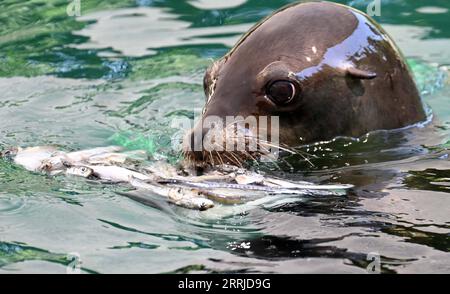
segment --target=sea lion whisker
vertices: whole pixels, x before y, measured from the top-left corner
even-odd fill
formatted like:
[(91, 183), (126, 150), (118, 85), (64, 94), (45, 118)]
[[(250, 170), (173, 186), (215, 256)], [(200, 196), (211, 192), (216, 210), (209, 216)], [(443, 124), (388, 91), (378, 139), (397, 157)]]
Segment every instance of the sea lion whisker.
[(236, 156), (233, 152), (230, 152), (226, 154), (229, 154), (234, 158), (236, 163), (238, 163), (239, 167), (243, 168), (243, 166), (240, 160)]
[(235, 120), (226, 125), (225, 124), (225, 129), (229, 128), (228, 127), (232, 125), (236, 125), (236, 127), (238, 123), (245, 122), (245, 119), (240, 119), (242, 120)]
[(223, 153), (223, 154), (227, 159), (228, 157), (229, 162), (232, 163), (235, 161), (226, 154), (228, 153)]
[(222, 165), (225, 165), (219, 152), (215, 151), (215, 153), (216, 153), (218, 158)]
[(315, 166), (307, 157), (303, 155), (303, 154), (288, 150), (285, 150), (285, 148), (282, 148), (275, 146), (272, 144), (264, 142), (261, 142), (262, 145), (265, 145), (271, 147), (278, 148), (282, 150), (286, 151), (294, 155), (298, 154), (299, 155), (309, 164), (313, 167)]
[[(280, 144), (277, 145), (269, 142), (269, 141), (262, 140), (256, 137), (254, 137), (257, 141), (258, 142), (259, 142), (266, 145), (267, 146), (280, 149), (284, 151), (289, 152), (291, 154), (296, 154), (295, 151), (294, 151), (289, 148), (282, 147)], [(238, 138), (237, 136), (236, 138)]]
[(209, 157), (211, 161), (211, 164), (214, 165), (215, 165), (215, 163), (212, 152), (210, 150), (209, 153)]
[[(230, 138), (237, 139), (242, 138), (246, 139), (249, 138), (254, 139), (258, 142), (262, 142), (266, 144), (267, 144), (271, 147), (277, 148), (290, 153), (291, 154), (295, 154), (297, 153), (296, 150), (284, 144), (280, 143), (277, 145), (276, 145), (269, 141), (265, 140), (262, 139), (257, 136), (251, 136), (246, 134), (242, 137), (232, 137)], [(270, 143), (272, 145), (269, 145)]]
[(258, 165), (259, 165), (257, 160), (250, 152), (244, 151), (243, 152), (244, 156), (247, 157), (248, 157), (254, 162)]
[(314, 158), (318, 158), (318, 156), (314, 154), (308, 153), (308, 152), (296, 149), (293, 149), (295, 153), (301, 155), (299, 154), (304, 154)]

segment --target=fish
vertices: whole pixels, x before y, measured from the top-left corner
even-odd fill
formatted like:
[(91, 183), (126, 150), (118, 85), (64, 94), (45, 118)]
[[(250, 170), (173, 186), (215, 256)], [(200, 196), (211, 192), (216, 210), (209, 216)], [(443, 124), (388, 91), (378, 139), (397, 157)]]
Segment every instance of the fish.
[(115, 166), (106, 166), (88, 165), (72, 166), (66, 170), (66, 174), (71, 175), (79, 176), (87, 178), (94, 177), (101, 180), (118, 183), (123, 182), (128, 182), (131, 177), (144, 181), (148, 181), (155, 180), (153, 176), (143, 174), (126, 168)]
[(169, 183), (174, 184), (179, 184), (193, 187), (206, 189), (210, 190), (215, 189), (235, 189), (245, 191), (260, 191), (277, 194), (287, 194), (310, 195), (341, 195), (347, 190), (353, 187), (352, 185), (316, 185), (311, 183), (286, 187), (280, 186), (270, 186), (251, 184), (240, 184), (221, 182), (210, 182), (206, 181), (202, 182), (195, 182), (184, 180), (170, 179), (172, 180), (164, 180)]
[(38, 171), (47, 172), (51, 172), (64, 169), (69, 166), (71, 166), (82, 163), (97, 164), (122, 163), (126, 161), (126, 155), (115, 152), (121, 151), (124, 148), (117, 146), (109, 146), (107, 147), (100, 147), (78, 151), (66, 153), (67, 152), (59, 152), (54, 156), (43, 160), (41, 165), (38, 169)]
[(154, 175), (160, 178), (162, 182), (165, 181), (168, 183), (173, 182), (181, 183), (184, 182), (194, 182), (217, 181), (222, 181), (229, 182), (234, 180), (236, 176), (235, 174), (211, 174), (199, 176), (181, 176), (177, 174), (176, 175), (172, 174), (168, 174), (159, 172), (152, 172), (154, 171), (147, 169), (149, 168), (145, 168), (145, 171), (148, 171)]
[(233, 173), (229, 174), (209, 174), (198, 176), (193, 176), (185, 177), (179, 176), (174, 178), (177, 179), (192, 182), (196, 182), (215, 181), (222, 181), (229, 182), (235, 179), (236, 175)]
[(161, 178), (171, 178), (178, 177), (178, 172), (175, 166), (169, 164), (165, 162), (159, 161), (158, 161), (148, 166), (144, 167), (144, 170), (153, 174)]
[(345, 190), (350, 189), (354, 187), (353, 185), (346, 184), (324, 185), (317, 185), (313, 183), (304, 181), (299, 181), (295, 182), (289, 181), (273, 178), (266, 177), (262, 182), (263, 185), (270, 187), (282, 187), (290, 189), (303, 189), (326, 190)]
[(65, 157), (70, 162), (81, 162), (88, 161), (91, 157), (100, 155), (101, 154), (119, 152), (123, 150), (123, 147), (117, 146), (109, 146), (105, 147), (100, 147), (89, 149), (78, 151), (67, 153)]
[(26, 169), (35, 172), (45, 172), (51, 175), (63, 174), (77, 176), (92, 180), (96, 180), (114, 183), (122, 183), (129, 184), (135, 188), (165, 197), (169, 202), (182, 207), (200, 210), (206, 210), (214, 207), (215, 203), (231, 206), (246, 205), (241, 207), (243, 211), (250, 207), (265, 205), (279, 205), (287, 202), (300, 201), (306, 196), (337, 196), (344, 195), (354, 186), (337, 184), (321, 185), (303, 181), (291, 181), (268, 177), (253, 171), (227, 166), (223, 166), (217, 170), (210, 170), (199, 176), (192, 176), (165, 162), (159, 161), (147, 167), (139, 167), (137, 163), (146, 159), (146, 152), (140, 150), (136, 151), (122, 152), (122, 147), (114, 146), (95, 148), (73, 152), (62, 152), (51, 146), (38, 146), (40, 147), (15, 148), (2, 152), (0, 156), (12, 160)]
[[(289, 181), (275, 178), (267, 177), (261, 174), (240, 168), (229, 167), (225, 165), (226, 166), (220, 166), (220, 169), (226, 172), (232, 172), (227, 175), (223, 175), (224, 180), (228, 176), (234, 176), (234, 180), (237, 184), (244, 185), (255, 185), (276, 188), (299, 189), (324, 190), (347, 190), (352, 188), (355, 186), (348, 184), (341, 184), (319, 185), (310, 182), (304, 181)], [(204, 176), (195, 177), (198, 178), (203, 177), (203, 181), (208, 181), (208, 174)], [(212, 179), (220, 180), (220, 177), (215, 178), (213, 176)], [(235, 188), (240, 189), (244, 187), (234, 186)], [(233, 184), (228, 187), (233, 189)], [(252, 189), (252, 187), (246, 186), (246, 188)]]
[(292, 196), (288, 196), (280, 194), (275, 194), (273, 195), (267, 195), (253, 200), (247, 201), (233, 205), (219, 205), (203, 213), (200, 217), (207, 219), (221, 219), (236, 215), (240, 215), (245, 214), (253, 210), (261, 207), (265, 209), (285, 205), (291, 203), (295, 203), (302, 202), (306, 201), (306, 198), (297, 196), (299, 195)]
[(260, 174), (254, 173), (250, 174), (242, 174), (236, 175), (234, 180), (239, 184), (263, 184), (264, 178), (264, 176)]
[(37, 170), (37, 171), (41, 172), (54, 173), (62, 170), (69, 166), (73, 165), (73, 163), (69, 162), (66, 158), (66, 153), (62, 152), (61, 152), (54, 156), (42, 160), (40, 165)]
[[(294, 182), (273, 178), (266, 177), (258, 173), (242, 169), (232, 169), (233, 172), (227, 174), (219, 171), (211, 171), (201, 176), (179, 176), (175, 171), (173, 166), (163, 169), (172, 171), (167, 173), (160, 173), (161, 163), (156, 166), (145, 170), (158, 174), (162, 179), (158, 181), (160, 184), (173, 185), (178, 185), (186, 187), (191, 187), (200, 189), (205, 197), (222, 204), (239, 204), (247, 201), (251, 201), (272, 195), (282, 195), (286, 196), (290, 195), (313, 196), (334, 196), (345, 195), (347, 190), (353, 187), (352, 185), (317, 185), (309, 182), (301, 181)], [(230, 172), (229, 168), (226, 172)]]
[(314, 183), (303, 181), (299, 181), (295, 182), (273, 178), (267, 177), (263, 175), (253, 172), (245, 171), (241, 171), (242, 174), (236, 175), (234, 179), (237, 184), (244, 185), (248, 185), (253, 184), (260, 185), (268, 187), (276, 188), (299, 189), (325, 190), (346, 190), (354, 187), (352, 185), (345, 185), (341, 184), (331, 185), (315, 185)]
[(95, 175), (94, 170), (88, 167), (82, 166), (74, 166), (76, 167), (71, 167), (66, 170), (66, 174), (68, 175), (72, 175), (82, 177), (89, 179), (90, 178), (95, 177)]
[(213, 201), (205, 198), (203, 192), (197, 189), (192, 188), (167, 186), (146, 182), (132, 176), (131, 175), (128, 181), (133, 187), (140, 189), (146, 190), (158, 195), (163, 196), (167, 198), (169, 202), (179, 206), (191, 209), (196, 209), (202, 211), (212, 208), (214, 205)]
[[(158, 163), (144, 168), (144, 170), (158, 176), (163, 179), (167, 179), (168, 182), (173, 181), (181, 183), (184, 182), (231, 182), (233, 181), (241, 185), (248, 185), (253, 184), (257, 185), (277, 188), (278, 187), (282, 187), (290, 189), (304, 189), (327, 190), (332, 189), (336, 190), (343, 189), (349, 189), (353, 187), (352, 185), (315, 185), (312, 183), (304, 181), (299, 181), (293, 182), (274, 178), (270, 178), (258, 173), (249, 171), (242, 168), (234, 167), (230, 167), (226, 165), (220, 166), (220, 170), (211, 170), (204, 174), (199, 176), (182, 176), (178, 174), (175, 167), (167, 163), (158, 162)], [(238, 186), (231, 185), (227, 186), (222, 186), (222, 188), (237, 188), (235, 189), (247, 188), (252, 189), (252, 187), (246, 186)]]
[(131, 151), (119, 153), (117, 152), (107, 152), (93, 155), (83, 161), (93, 165), (112, 165), (117, 164), (122, 166), (127, 163), (136, 163), (144, 161), (148, 159), (147, 152), (143, 150), (135, 150)]
[(119, 164), (123, 164), (127, 161), (128, 157), (126, 154), (120, 153), (103, 153), (101, 154), (92, 156), (87, 160), (89, 164), (96, 165), (106, 165)]
[(22, 166), (24, 168), (29, 171), (36, 172), (40, 172), (43, 161), (47, 160), (55, 156), (58, 156), (62, 153), (55, 148), (56, 147), (50, 146), (40, 146), (34, 147), (22, 148), (18, 147), (15, 152), (13, 156), (13, 162), (18, 165)]
[(235, 189), (219, 188), (208, 189), (203, 189), (202, 191), (205, 196), (209, 199), (221, 204), (228, 205), (232, 205), (245, 203), (245, 202), (266, 197), (269, 193), (262, 191), (256, 191), (254, 190), (252, 191)]
[(121, 151), (123, 147), (114, 146), (94, 148), (85, 150), (67, 153), (56, 149), (54, 146), (37, 146), (35, 147), (30, 147), (24, 148), (18, 147), (9, 149), (1, 153), (0, 157), (12, 159), (11, 160), (16, 164), (21, 166), (29, 171), (36, 172), (47, 172), (52, 174), (56, 174), (69, 166), (86, 161), (90, 158), (102, 154)]

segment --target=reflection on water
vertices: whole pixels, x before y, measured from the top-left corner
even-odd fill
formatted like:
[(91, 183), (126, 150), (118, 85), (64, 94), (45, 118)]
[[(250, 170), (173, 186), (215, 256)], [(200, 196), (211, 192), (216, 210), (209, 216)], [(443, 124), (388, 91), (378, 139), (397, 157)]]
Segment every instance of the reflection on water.
[[(146, 272), (153, 273), (227, 272), (313, 273), (366, 273), (367, 253), (374, 252), (380, 254), (383, 273), (450, 272), (449, 239), (450, 175), (449, 146), (450, 111), (448, 104), (450, 85), (445, 67), (450, 61), (450, 36), (447, 1), (383, 1), (382, 16), (377, 18), (399, 44), (412, 67), (425, 101), (433, 113), (431, 123), (398, 131), (375, 132), (359, 139), (340, 138), (334, 141), (301, 148), (310, 159), (312, 166), (301, 157), (289, 156), (274, 164), (257, 167), (268, 173), (294, 180), (351, 183), (356, 186), (347, 197), (281, 199), (260, 207), (235, 207), (219, 206), (208, 212), (192, 211), (170, 205), (156, 197), (145, 205), (122, 195), (129, 194), (127, 187), (89, 183), (81, 179), (58, 177), (52, 178), (27, 172), (5, 160), (0, 161), (0, 272), (65, 272), (69, 261), (65, 256), (72, 251), (80, 254), (84, 273)], [(22, 5), (23, 9), (9, 2), (0, 4), (0, 61), (3, 65), (0, 69), (0, 148), (17, 145), (26, 146), (51, 144), (67, 150), (115, 144), (148, 150), (151, 158), (177, 159), (170, 147), (170, 137), (176, 130), (169, 128), (172, 118), (187, 116), (191, 118), (200, 111), (204, 101), (202, 83), (204, 69), (227, 50), (253, 23), (291, 1), (228, 0), (224, 1), (189, 0), (83, 1), (82, 16), (76, 19), (65, 15), (66, 2), (54, 0), (39, 4), (32, 2)], [(364, 9), (368, 1), (350, 1), (355, 7)]]
[[(141, 7), (137, 8), (133, 8), (110, 11), (103, 11), (78, 18), (81, 21), (92, 21), (95, 23), (79, 31), (75, 32), (75, 34), (88, 37), (90, 41), (76, 46), (79, 49), (94, 49), (108, 48), (127, 56), (137, 57), (157, 53), (154, 49), (169, 47), (202, 44), (222, 44), (226, 46), (233, 46), (236, 40), (236, 37), (248, 30), (252, 24), (229, 25), (218, 27), (200, 27), (192, 28), (190, 23), (185, 21), (179, 20), (177, 15), (170, 13), (166, 9), (151, 7)], [(151, 36), (150, 40), (141, 36)]]
[(195, 7), (201, 9), (223, 9), (228, 8), (237, 7), (245, 3), (248, 0), (220, 0), (216, 1), (200, 0), (193, 0), (187, 2), (189, 3)]

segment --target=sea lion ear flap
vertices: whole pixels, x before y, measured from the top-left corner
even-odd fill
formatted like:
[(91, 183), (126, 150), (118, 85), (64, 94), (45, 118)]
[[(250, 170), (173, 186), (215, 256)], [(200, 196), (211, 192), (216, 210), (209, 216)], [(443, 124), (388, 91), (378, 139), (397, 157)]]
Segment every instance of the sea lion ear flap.
[(352, 66), (351, 66), (345, 69), (346, 76), (347, 75), (354, 78), (361, 79), (373, 79), (377, 77), (377, 74), (373, 72), (369, 71), (363, 70), (358, 69)]

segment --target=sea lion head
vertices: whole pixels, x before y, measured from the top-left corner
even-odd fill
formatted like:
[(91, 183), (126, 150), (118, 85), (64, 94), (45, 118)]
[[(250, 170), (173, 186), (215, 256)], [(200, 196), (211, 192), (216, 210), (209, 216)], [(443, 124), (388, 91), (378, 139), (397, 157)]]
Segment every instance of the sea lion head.
[[(204, 83), (206, 101), (201, 120), (189, 133), (184, 140), (184, 152), (189, 161), (199, 165), (224, 163), (239, 164), (246, 159), (254, 159), (264, 154), (273, 153), (270, 149), (277, 144), (283, 150), (307, 143), (331, 139), (337, 136), (360, 136), (371, 130), (397, 128), (425, 118), (417, 90), (402, 56), (388, 35), (368, 16), (350, 7), (326, 2), (314, 2), (290, 5), (279, 10), (250, 29), (226, 55), (216, 62), (205, 72)], [(235, 150), (238, 138), (243, 139), (246, 150)], [(231, 140), (232, 149), (223, 148)], [(252, 144), (257, 146), (257, 150), (247, 149)]]

